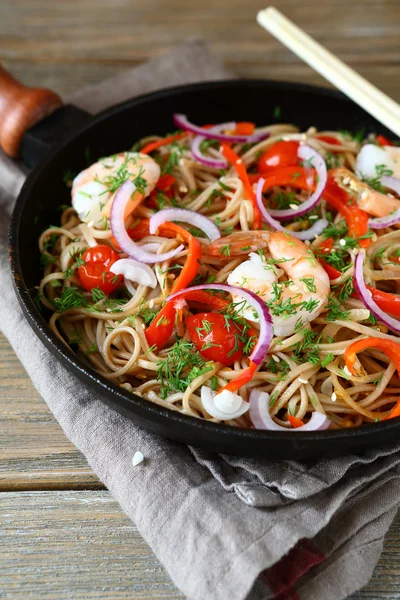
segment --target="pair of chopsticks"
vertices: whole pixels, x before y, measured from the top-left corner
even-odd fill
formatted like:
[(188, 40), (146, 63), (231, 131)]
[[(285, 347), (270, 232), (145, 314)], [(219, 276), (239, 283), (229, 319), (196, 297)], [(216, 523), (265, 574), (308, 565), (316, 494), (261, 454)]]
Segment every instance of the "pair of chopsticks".
[(400, 105), (373, 85), (319, 44), (276, 9), (272, 6), (259, 12), (257, 16), (257, 22), (311, 67), (394, 133), (400, 137)]

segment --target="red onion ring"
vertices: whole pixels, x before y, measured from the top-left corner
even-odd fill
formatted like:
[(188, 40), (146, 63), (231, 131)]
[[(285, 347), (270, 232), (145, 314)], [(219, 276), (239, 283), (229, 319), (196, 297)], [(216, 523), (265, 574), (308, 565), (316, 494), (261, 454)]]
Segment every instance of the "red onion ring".
[(132, 240), (129, 236), (126, 229), (124, 216), (125, 208), (131, 196), (136, 191), (136, 187), (129, 179), (119, 187), (114, 197), (112, 204), (110, 218), (110, 225), (113, 236), (121, 249), (124, 252), (130, 257), (141, 262), (151, 264), (165, 261), (170, 259), (184, 249), (183, 244), (175, 249), (169, 252), (161, 254), (155, 254), (145, 251)]
[(301, 160), (306, 161), (315, 169), (317, 177), (317, 184), (315, 190), (307, 201), (299, 205), (297, 209), (273, 210), (269, 211), (271, 216), (283, 221), (292, 219), (296, 217), (302, 216), (316, 206), (324, 192), (327, 182), (328, 175), (325, 160), (319, 152), (307, 144), (300, 144), (298, 151), (298, 156)]
[(178, 208), (169, 208), (158, 211), (150, 218), (149, 229), (150, 234), (155, 234), (160, 225), (164, 224), (166, 222), (175, 221), (187, 223), (203, 231), (212, 242), (220, 238), (221, 234), (218, 228), (213, 221), (207, 217), (194, 211)]
[(257, 313), (260, 323), (260, 333), (258, 341), (252, 353), (249, 357), (250, 361), (254, 362), (258, 366), (262, 363), (267, 353), (271, 343), (273, 335), (272, 326), (272, 320), (270, 312), (265, 303), (255, 294), (249, 290), (238, 287), (225, 284), (206, 284), (183, 289), (175, 293), (168, 297), (167, 302), (184, 295), (189, 290), (197, 291), (211, 289), (228, 292), (228, 293), (242, 297)]
[(253, 389), (250, 394), (249, 399), (250, 406), (249, 415), (252, 422), (256, 429), (260, 429), (274, 431), (294, 432), (324, 430), (328, 428), (330, 424), (330, 421), (326, 415), (318, 411), (313, 412), (309, 422), (302, 426), (297, 428), (288, 428), (281, 426), (274, 422), (269, 412), (269, 405), (270, 395), (267, 393), (259, 390)]
[(371, 297), (371, 293), (366, 286), (364, 278), (363, 267), (365, 256), (365, 251), (360, 249), (356, 256), (354, 266), (354, 281), (356, 289), (361, 300), (374, 316), (391, 330), (397, 333), (400, 333), (400, 322), (396, 319), (386, 314), (375, 302)]
[[(372, 229), (381, 229), (392, 226), (400, 222), (400, 208), (398, 210), (384, 217), (372, 219), (368, 219), (368, 226)], [(395, 192), (400, 196), (400, 179), (390, 176), (383, 175), (380, 181), (382, 185), (386, 188)]]
[[(186, 115), (177, 113), (173, 115), (174, 123), (180, 128), (188, 131), (197, 135), (200, 135), (207, 138), (214, 139), (225, 142), (226, 141), (236, 143), (256, 143), (268, 138), (271, 133), (266, 132), (249, 135), (231, 135), (213, 132), (211, 129), (204, 129), (188, 121)], [(236, 122), (232, 124), (236, 127)]]
[[(191, 150), (192, 154), (196, 161), (209, 167), (219, 169), (224, 169), (229, 165), (226, 159), (222, 157), (220, 159), (216, 158), (207, 157), (203, 155), (201, 151), (200, 146), (203, 141), (207, 139), (204, 135), (196, 135), (192, 141), (191, 146)], [(213, 132), (218, 134), (222, 132), (221, 131), (233, 129), (235, 128), (235, 122), (228, 122), (212, 127), (208, 129), (209, 132)]]
[(301, 240), (310, 240), (319, 236), (328, 225), (328, 221), (322, 218), (318, 219), (309, 229), (301, 231), (290, 231), (281, 225), (279, 221), (273, 218), (270, 213), (263, 204), (263, 196), (262, 198), (263, 187), (265, 180), (261, 178), (257, 183), (256, 194), (256, 202), (264, 220), (276, 231), (282, 231), (291, 235)]

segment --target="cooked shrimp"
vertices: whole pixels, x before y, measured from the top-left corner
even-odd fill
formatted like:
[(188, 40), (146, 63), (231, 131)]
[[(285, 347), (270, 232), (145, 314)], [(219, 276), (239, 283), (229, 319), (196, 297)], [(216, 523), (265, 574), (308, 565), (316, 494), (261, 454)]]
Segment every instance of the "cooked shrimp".
[(371, 188), (365, 183), (360, 181), (354, 173), (344, 168), (332, 169), (331, 173), (338, 185), (344, 189), (347, 193), (355, 198), (359, 207), (368, 213), (376, 217), (383, 217), (392, 213), (400, 208), (400, 200), (379, 192)]
[[(298, 324), (310, 322), (320, 314), (326, 304), (330, 290), (330, 285), (328, 276), (310, 249), (300, 240), (283, 232), (251, 231), (240, 236), (234, 235), (222, 238), (225, 246), (231, 244), (232, 254), (250, 246), (267, 249), (272, 260), (262, 254), (250, 253), (249, 259), (240, 264), (228, 277), (228, 284), (251, 290), (268, 304), (272, 313), (274, 332), (275, 336), (284, 336), (293, 334)], [(244, 306), (237, 311), (250, 321), (257, 321), (252, 309)], [(241, 299), (233, 296), (234, 301), (241, 303)], [(286, 274), (287, 280), (279, 279)]]
[(400, 148), (395, 146), (379, 146), (375, 144), (366, 144), (361, 148), (356, 160), (356, 173), (359, 178), (375, 178), (377, 175), (377, 168), (383, 165), (385, 167), (391, 171), (396, 178), (400, 178)]
[(124, 152), (102, 159), (83, 171), (74, 179), (72, 189), (72, 204), (82, 221), (99, 229), (103, 229), (105, 225), (105, 219), (109, 218), (114, 193), (123, 182), (129, 178), (135, 183), (137, 190), (128, 204), (125, 212), (125, 216), (129, 215), (139, 203), (143, 197), (147, 196), (154, 188), (160, 176), (160, 167), (150, 156), (138, 153)]
[(218, 239), (204, 248), (204, 253), (214, 257), (234, 257), (246, 255), (250, 252), (256, 252), (261, 249), (267, 248), (270, 240), (270, 232), (264, 231), (237, 231), (228, 236), (222, 237)]

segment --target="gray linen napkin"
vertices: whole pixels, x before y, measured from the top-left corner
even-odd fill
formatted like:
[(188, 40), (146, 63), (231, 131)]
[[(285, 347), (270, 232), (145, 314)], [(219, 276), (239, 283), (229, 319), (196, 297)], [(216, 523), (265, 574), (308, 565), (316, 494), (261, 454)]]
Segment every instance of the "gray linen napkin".
[[(31, 330), (20, 309), (13, 290), (7, 260), (6, 233), (12, 202), (25, 177), (25, 169), (0, 155), (0, 328), (8, 338), (28, 373), (67, 435), (84, 454), (93, 469), (119, 502), (166, 568), (177, 586), (192, 600), (258, 600), (277, 599), (339, 600), (368, 583), (381, 551), (383, 539), (400, 503), (400, 464), (398, 448), (371, 451), (363, 456), (349, 456), (332, 460), (316, 460), (312, 463), (262, 461), (215, 455), (161, 439), (139, 428), (104, 405), (47, 350)], [(93, 112), (138, 93), (189, 81), (222, 78), (229, 75), (200, 42), (192, 41), (179, 47), (172, 53), (76, 94), (72, 99), (78, 105)], [(139, 449), (146, 458), (140, 466), (132, 467), (132, 456)]]

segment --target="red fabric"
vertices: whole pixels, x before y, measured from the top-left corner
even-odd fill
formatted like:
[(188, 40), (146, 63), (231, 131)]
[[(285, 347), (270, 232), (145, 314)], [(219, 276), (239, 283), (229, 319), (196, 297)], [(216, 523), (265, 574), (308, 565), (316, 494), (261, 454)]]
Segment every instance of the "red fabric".
[(299, 579), (313, 567), (325, 561), (325, 556), (314, 546), (310, 540), (302, 539), (291, 549), (287, 555), (274, 565), (261, 573), (260, 578), (264, 583), (268, 585), (274, 595), (275, 600), (301, 600), (293, 586), (297, 583)]

